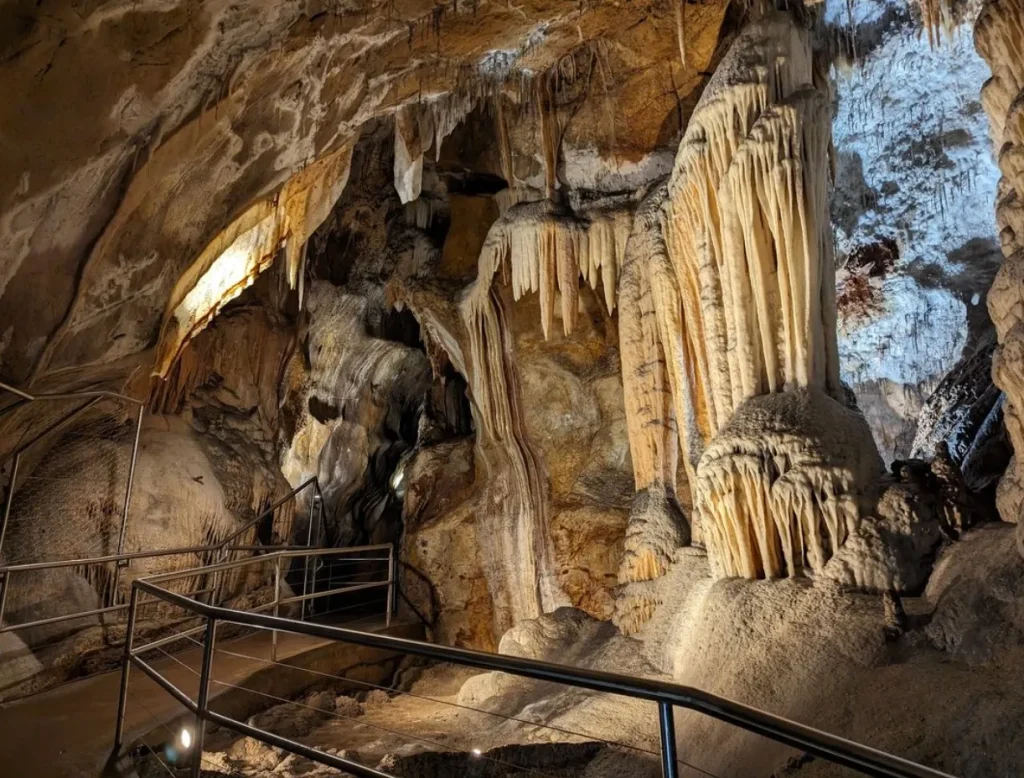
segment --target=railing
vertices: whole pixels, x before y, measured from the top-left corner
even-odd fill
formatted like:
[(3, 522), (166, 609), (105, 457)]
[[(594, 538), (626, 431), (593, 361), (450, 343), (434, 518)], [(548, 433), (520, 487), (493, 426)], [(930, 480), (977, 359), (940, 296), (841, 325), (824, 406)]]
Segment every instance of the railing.
[[(217, 543), (208, 545), (116, 554), (86, 558), (17, 564), (0, 566), (0, 634), (10, 631), (23, 630), (78, 619), (115, 613), (128, 610), (129, 602), (118, 602), (117, 582), (119, 573), (115, 572), (114, 583), (107, 595), (107, 603), (100, 607), (27, 622), (4, 625), (3, 620), (11, 581), (15, 574), (75, 567), (86, 567), (113, 564), (118, 572), (133, 561), (156, 559), (171, 556), (206, 556), (217, 563), (188, 571), (201, 570), (208, 574), (216, 572), (226, 564), (236, 564), (241, 553), (256, 554), (286, 547), (293, 556), (304, 555), (293, 547), (249, 545), (230, 545), (260, 523), (273, 516), (280, 507), (306, 490), (314, 491), (309, 520), (306, 549), (310, 548), (315, 540), (322, 539), (323, 506), (318, 480), (314, 476), (291, 491), (259, 515)], [(309, 561), (313, 555), (308, 554), (303, 576), (305, 590), (315, 575), (315, 569)], [(219, 576), (207, 592), (212, 603), (222, 593), (223, 579)], [(226, 562), (233, 553), (237, 561)]]
[[(674, 714), (675, 707), (691, 710), (863, 774), (888, 778), (952, 778), (948, 774), (691, 687), (503, 655), (437, 645), (390, 636), (209, 605), (159, 586), (173, 576), (157, 576), (133, 582), (113, 750), (115, 758), (122, 751), (130, 667), (138, 668), (195, 716), (191, 778), (199, 777), (206, 723), (212, 723), (324, 765), (355, 775), (375, 778), (395, 777), (347, 758), (310, 747), (211, 710), (209, 695), (218, 624), (231, 624), (279, 632), (317, 637), (490, 671), (498, 671), (533, 680), (558, 683), (585, 690), (619, 695), (657, 703), (659, 716), (662, 771), (665, 778), (678, 777)], [(206, 619), (206, 624), (195, 629), (205, 633), (198, 690), (195, 701), (139, 656), (155, 644), (135, 648), (132, 642), (137, 609), (149, 603), (139, 603), (143, 593)], [(389, 560), (388, 612), (394, 608), (394, 557)]]
[[(10, 456), (10, 473), (0, 521), (0, 558), (2, 558), (4, 543), (9, 526), (22, 458), (28, 450), (40, 441), (58, 432), (104, 400), (111, 400), (121, 404), (137, 407), (136, 422), (117, 537), (116, 556), (123, 553), (136, 466), (145, 402), (110, 391), (82, 391), (67, 393), (31, 394), (0, 381), (0, 391), (14, 395), (18, 399), (0, 410), (0, 415), (5, 415), (30, 403), (73, 402), (81, 401), (79, 405), (48, 424), (40, 431), (18, 446)], [(0, 629), (3, 623), (4, 608), (8, 591), (8, 576), (6, 568), (0, 568), (3, 579), (0, 585)], [(115, 567), (111, 589), (116, 592), (119, 581), (121, 564)]]

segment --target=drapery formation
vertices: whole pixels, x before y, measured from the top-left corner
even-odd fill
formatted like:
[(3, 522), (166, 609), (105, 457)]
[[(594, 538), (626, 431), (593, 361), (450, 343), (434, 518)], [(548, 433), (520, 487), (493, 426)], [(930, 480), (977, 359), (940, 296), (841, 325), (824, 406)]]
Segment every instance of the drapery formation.
[[(784, 479), (766, 452), (741, 452), (719, 446), (711, 458), (702, 455), (749, 398), (805, 390), (838, 407), (843, 395), (839, 378), (832, 246), (828, 213), (830, 174), (830, 108), (824, 80), (816, 72), (808, 33), (781, 14), (753, 23), (741, 34), (706, 89), (681, 142), (660, 214), (662, 240), (638, 219), (627, 252), (642, 254), (643, 269), (624, 271), (622, 287), (624, 378), (639, 394), (628, 409), (638, 489), (653, 482), (674, 490), (673, 457), (650, 430), (660, 424), (665, 441), (678, 438), (693, 488), (695, 508), (715, 571), (720, 575), (775, 576), (820, 567), (856, 524), (864, 471), (855, 460), (834, 465), (845, 470), (834, 488), (827, 457), (797, 478)], [(792, 493), (784, 502), (800, 515), (776, 523), (761, 512), (774, 510), (782, 489)], [(664, 558), (668, 551), (659, 537), (645, 541), (652, 557)], [(818, 511), (815, 490), (830, 494), (828, 506)], [(789, 447), (795, 452), (818, 447), (806, 440)], [(624, 355), (641, 343), (635, 365)], [(877, 461), (870, 449), (863, 452), (873, 471)], [(850, 510), (831, 512), (836, 499)]]
[(347, 144), (312, 163), (288, 180), (275, 198), (257, 201), (208, 244), (179, 281), (170, 297), (160, 335), (154, 375), (164, 378), (189, 340), (206, 327), (223, 307), (253, 283), (273, 262), (283, 247), (286, 275), (291, 288), (298, 289), (301, 301), (305, 250), (308, 240), (330, 213), (347, 183), (351, 164), (352, 146)]
[(988, 308), (998, 336), (998, 345), (993, 360), (993, 380), (1006, 394), (1004, 417), (1014, 450), (1014, 456), (998, 488), (997, 503), (1002, 519), (1019, 523), (1024, 504), (1024, 476), (1019, 458), (1024, 450), (1024, 425), (1021, 418), (1024, 405), (1024, 4), (1019, 0), (992, 0), (983, 7), (975, 27), (975, 46), (992, 70), (992, 76), (982, 88), (982, 102), (989, 116), (992, 137), (1002, 176), (997, 194), (996, 215), (1004, 261), (988, 294)]

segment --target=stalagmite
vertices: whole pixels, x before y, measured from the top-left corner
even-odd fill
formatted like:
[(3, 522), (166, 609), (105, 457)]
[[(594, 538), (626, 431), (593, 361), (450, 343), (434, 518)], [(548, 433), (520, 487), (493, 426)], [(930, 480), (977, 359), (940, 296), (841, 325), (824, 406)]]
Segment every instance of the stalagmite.
[(638, 209), (625, 251), (620, 288), (619, 334), (626, 416), (636, 487), (619, 575), (619, 583), (652, 579), (664, 574), (676, 549), (689, 541), (689, 531), (675, 497), (678, 452), (677, 413), (670, 385), (678, 365), (666, 364), (665, 333), (659, 332), (651, 280), (667, 262), (659, 221), (660, 208), (666, 193), (662, 187), (648, 196)]
[(772, 577), (800, 575), (805, 569), (819, 570), (857, 527), (863, 514), (871, 508), (874, 485), (881, 472), (881, 464), (864, 418), (816, 389), (800, 389), (790, 392), (763, 395), (744, 402), (703, 453), (693, 491), (713, 572), (717, 576)]
[[(644, 272), (624, 274), (622, 286), (624, 377), (637, 367), (627, 367), (627, 331), (637, 329), (658, 342), (638, 352), (660, 380), (648, 374), (628, 412), (638, 487), (656, 471), (644, 451), (652, 448), (632, 431), (658, 425), (681, 443), (693, 490), (699, 527), (717, 575), (774, 576), (820, 568), (859, 521), (863, 496), (880, 464), (862, 417), (844, 410), (838, 372), (832, 248), (828, 214), (830, 123), (828, 95), (814, 67), (809, 34), (781, 14), (752, 23), (737, 39), (702, 96), (681, 142), (661, 213), (664, 249), (648, 236), (643, 247)], [(791, 404), (843, 420), (856, 447), (838, 457), (817, 436), (815, 424), (789, 424), (782, 442), (769, 433), (776, 420), (759, 412), (738, 421), (738, 408), (749, 414), (753, 397), (785, 395), (776, 411), (787, 419)], [(793, 392), (815, 399), (800, 406)], [(654, 462), (662, 469), (668, 464), (661, 454)], [(684, 427), (681, 437), (673, 429), (677, 419)]]

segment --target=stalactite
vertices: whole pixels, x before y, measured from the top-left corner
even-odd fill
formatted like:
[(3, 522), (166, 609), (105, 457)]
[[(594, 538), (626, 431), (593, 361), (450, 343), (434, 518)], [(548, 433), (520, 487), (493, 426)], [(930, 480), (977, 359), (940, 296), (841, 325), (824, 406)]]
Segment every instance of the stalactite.
[(546, 195), (549, 199), (553, 199), (558, 185), (557, 178), (557, 171), (558, 149), (560, 142), (560, 134), (557, 111), (555, 104), (555, 80), (557, 72), (541, 79), (537, 87), (537, 95), (536, 100), (539, 108), (542, 158), (544, 166)]
[(675, 0), (675, 9), (677, 40), (681, 65), (685, 68), (687, 65), (687, 57), (685, 33), (685, 12), (686, 0)]
[[(396, 190), (402, 203), (409, 203), (419, 198), (422, 184), (422, 171), (424, 159), (424, 135), (421, 131), (421, 114), (416, 105), (401, 106), (395, 115), (394, 181)], [(432, 136), (428, 132), (427, 139)]]
[(495, 113), (496, 135), (499, 149), (502, 174), (510, 190), (514, 190), (516, 185), (511, 144), (508, 127), (504, 97), (499, 91), (494, 98), (494, 102), (496, 109)]
[(154, 375), (165, 376), (188, 341), (205, 328), (224, 306), (252, 284), (258, 276), (272, 264), (280, 247), (284, 242), (286, 275), (291, 287), (298, 290), (300, 305), (302, 301), (303, 264), (306, 244), (317, 227), (326, 219), (347, 183), (353, 147), (345, 145), (310, 164), (287, 181), (275, 199), (259, 201), (248, 209), (210, 242), (179, 280), (170, 297), (161, 330)]
[(493, 540), (504, 545), (495, 557), (516, 562), (501, 565), (501, 572), (514, 580), (505, 581), (512, 622), (537, 617), (558, 599), (552, 587), (549, 543), (544, 485), (536, 459), (523, 428), (521, 398), (511, 352), (510, 338), (500, 302), (488, 282), (485, 287), (478, 278), (475, 291), (465, 298), (462, 307), (463, 322), (469, 334), (471, 367), (469, 373), (471, 395), (476, 406), (485, 462), (496, 469), (495, 455), (502, 457), (510, 472), (506, 511), (515, 517), (509, 532), (499, 532)]
[(420, 197), (424, 156), (432, 147), (435, 151), (435, 157), (439, 158), (443, 142), (476, 105), (477, 98), (474, 92), (462, 92), (456, 91), (418, 103), (412, 103), (401, 106), (395, 112), (394, 182), (396, 190), (402, 203), (411, 203)]
[[(781, 467), (764, 448), (778, 445), (771, 437), (760, 438), (757, 423), (772, 423), (756, 413), (743, 430), (754, 443), (749, 452), (723, 431), (754, 397), (808, 391), (821, 396), (824, 412), (844, 413), (838, 370), (832, 249), (828, 215), (830, 133), (829, 103), (814, 68), (809, 35), (781, 13), (756, 21), (741, 33), (702, 96), (681, 142), (660, 214), (663, 242), (646, 232), (639, 216), (626, 253), (642, 252), (645, 262), (642, 272), (624, 271), (621, 304), (624, 379), (642, 369), (627, 410), (637, 484), (671, 485), (666, 458), (651, 427), (681, 443), (699, 517), (698, 526), (718, 575), (771, 576), (820, 568), (856, 523), (868, 473), (877, 474), (879, 460), (861, 417), (854, 417), (849, 438), (865, 446), (849, 454), (849, 478), (834, 476), (833, 457), (821, 455), (819, 464)], [(787, 457), (820, 450), (820, 441), (793, 424)], [(635, 516), (626, 537), (643, 535), (644, 516)], [(647, 574), (660, 573), (657, 565), (637, 565)], [(661, 549), (661, 559), (674, 549)]]
[(609, 313), (614, 310), (619, 267), (623, 259), (631, 219), (628, 211), (598, 211), (582, 217), (560, 209), (548, 200), (517, 205), (509, 209), (490, 229), (482, 251), (478, 278), (492, 278), (499, 271), (509, 273), (514, 299), (518, 300), (527, 293), (536, 292), (540, 295), (541, 323), (544, 336), (549, 337), (555, 312), (556, 297), (561, 296), (561, 313), (564, 335), (573, 332), (579, 305), (579, 281), (581, 274), (595, 292), (601, 284)]

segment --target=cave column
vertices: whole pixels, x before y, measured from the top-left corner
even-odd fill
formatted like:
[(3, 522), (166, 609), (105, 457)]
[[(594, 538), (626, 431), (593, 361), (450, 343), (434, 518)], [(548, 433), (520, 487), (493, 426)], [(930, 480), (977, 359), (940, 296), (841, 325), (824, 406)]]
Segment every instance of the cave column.
[[(651, 429), (660, 425), (664, 438), (679, 440), (694, 496), (694, 534), (704, 540), (713, 572), (719, 576), (772, 577), (821, 568), (856, 527), (881, 466), (863, 418), (846, 406), (839, 378), (832, 244), (828, 211), (831, 133), (830, 97), (826, 82), (815, 65), (809, 33), (784, 14), (771, 14), (750, 24), (739, 36), (702, 95), (681, 142), (660, 214), (663, 242), (658, 245), (635, 229), (628, 250), (643, 253), (644, 273), (625, 268), (621, 288), (624, 383), (640, 393), (626, 408), (634, 426), (653, 440)], [(630, 427), (638, 486), (672, 464), (664, 455), (652, 468)], [(632, 346), (642, 364), (631, 365), (625, 354)], [(629, 533), (643, 519), (635, 509)], [(640, 325), (631, 327), (630, 308)]]
[(975, 46), (992, 70), (992, 76), (982, 87), (982, 102), (989, 116), (993, 143), (1003, 177), (1000, 182), (995, 207), (1004, 262), (988, 294), (988, 309), (996, 329), (999, 344), (993, 360), (993, 381), (1006, 393), (1005, 418), (1015, 454), (998, 488), (997, 506), (1004, 521), (1018, 523), (1024, 506), (1024, 474), (1021, 470), (1020, 455), (1024, 450), (1024, 294), (1024, 137), (1024, 2), (1020, 0), (992, 0), (984, 5), (975, 26)]

